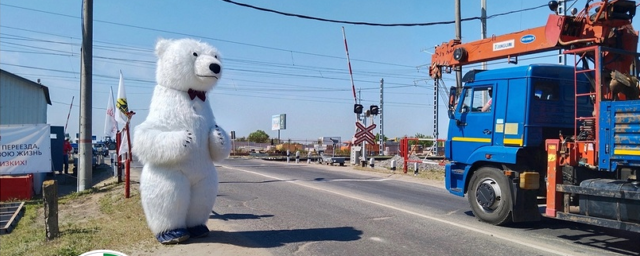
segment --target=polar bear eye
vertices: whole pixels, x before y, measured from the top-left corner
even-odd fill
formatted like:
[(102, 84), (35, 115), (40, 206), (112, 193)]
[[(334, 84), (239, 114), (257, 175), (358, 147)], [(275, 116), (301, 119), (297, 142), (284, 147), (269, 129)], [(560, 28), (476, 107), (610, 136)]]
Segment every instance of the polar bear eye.
[(217, 59), (218, 59), (218, 56), (216, 55), (213, 56)]
[(195, 52), (193, 52), (193, 56), (197, 57), (199, 55)]

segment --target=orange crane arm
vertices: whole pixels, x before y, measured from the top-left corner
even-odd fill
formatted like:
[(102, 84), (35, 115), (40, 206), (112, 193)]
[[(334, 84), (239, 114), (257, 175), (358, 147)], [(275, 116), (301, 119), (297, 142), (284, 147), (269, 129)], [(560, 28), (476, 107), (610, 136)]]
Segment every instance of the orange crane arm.
[[(493, 37), (463, 44), (457, 40), (446, 42), (436, 47), (433, 55), (429, 73), (435, 79), (441, 78), (443, 68), (448, 68), (447, 72), (450, 72), (451, 68), (476, 63), (537, 53), (557, 49), (566, 49), (594, 44), (635, 52), (637, 47), (638, 35), (631, 26), (631, 19), (635, 13), (635, 1), (610, 1), (604, 1), (593, 4), (577, 16), (561, 16), (553, 14), (549, 15), (547, 22), (545, 26), (525, 30), (518, 32)], [(590, 9), (597, 9), (596, 15), (588, 15)]]

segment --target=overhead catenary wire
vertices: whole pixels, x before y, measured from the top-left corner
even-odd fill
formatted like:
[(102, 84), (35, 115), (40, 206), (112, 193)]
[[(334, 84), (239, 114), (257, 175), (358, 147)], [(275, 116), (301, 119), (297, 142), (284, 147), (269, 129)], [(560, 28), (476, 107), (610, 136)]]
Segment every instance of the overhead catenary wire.
[[(455, 21), (440, 21), (436, 22), (416, 23), (378, 23), (368, 22), (350, 21), (330, 19), (310, 16), (298, 14), (283, 12), (271, 9), (264, 8), (252, 5), (237, 2), (229, 0), (222, 0), (222, 1), (240, 6), (249, 8), (265, 12), (275, 13), (276, 14), (300, 18), (325, 22), (337, 23), (355, 25), (377, 26), (388, 27), (401, 27), (424, 26), (444, 25), (451, 24), (455, 23)], [(533, 10), (538, 9), (543, 7), (547, 7), (547, 4), (543, 4), (543, 5), (517, 10), (491, 15), (486, 17), (486, 19), (502, 16), (510, 14)], [(462, 18), (461, 21), (481, 20), (483, 18), (475, 16), (477, 17)]]
[[(110, 42), (102, 42), (101, 46), (96, 45), (96, 49), (101, 47), (104, 49), (108, 49), (125, 52), (142, 52), (149, 53), (153, 51), (149, 49), (139, 48), (115, 44)], [(266, 75), (288, 77), (292, 76), (286, 72), (273, 72), (269, 71), (265, 72), (258, 72), (256, 70), (229, 67), (229, 71), (254, 73), (254, 76), (262, 76)], [(110, 61), (129, 64), (135, 61), (127, 58), (118, 58), (108, 57), (102, 58), (98, 57), (97, 60), (104, 61)], [(275, 50), (280, 50), (295, 53), (306, 54), (314, 56), (333, 58), (340, 59), (345, 59), (344, 57), (340, 57), (304, 52), (293, 51), (288, 49), (272, 48)], [(354, 61), (358, 61), (395, 66), (415, 68), (415, 66), (372, 61), (366, 60), (353, 59)], [(156, 83), (151, 80), (139, 79), (135, 82), (145, 83), (149, 86), (138, 86), (141, 88), (151, 88)], [(371, 84), (377, 84), (377, 78), (383, 73), (370, 72), (370, 76), (376, 76), (376, 81), (355, 80), (355, 81)], [(142, 29), (155, 30), (152, 28), (147, 28), (112, 22), (104, 22), (109, 24)], [(399, 88), (412, 87), (414, 86), (407, 83), (395, 83), (398, 86), (390, 86), (385, 88)], [(344, 71), (328, 70), (324, 70), (320, 71), (316, 70), (311, 70), (311, 71), (327, 73), (332, 72), (340, 73), (344, 74)], [(316, 78), (325, 78), (327, 74), (312, 76), (303, 74), (301, 77)], [(144, 63), (140, 65), (147, 65), (150, 67), (156, 62), (150, 61), (144, 61), (136, 60)], [(116, 79), (111, 76), (102, 75), (95, 78), (104, 78), (100, 80), (107, 81), (104, 79)], [(290, 89), (287, 91), (321, 91), (324, 89), (315, 89), (303, 90), (296, 90)], [(79, 18), (74, 16), (42, 11), (50, 14), (66, 16), (72, 18)], [(67, 36), (61, 36), (61, 37), (76, 41), (79, 45), (79, 39)], [(237, 60), (239, 63), (244, 62), (248, 65), (252, 64), (252, 60)], [(377, 86), (372, 88), (366, 87), (360, 89), (364, 90), (378, 90)], [(326, 87), (325, 91), (335, 91), (340, 90), (330, 87)], [(57, 53), (59, 52), (44, 48), (38, 50), (47, 51), (51, 51), (50, 53)], [(358, 70), (358, 76), (366, 75), (367, 72)], [(326, 78), (332, 80), (346, 80), (342, 78)], [(69, 56), (78, 56), (78, 54), (71, 51)], [(265, 88), (262, 90), (256, 90), (263, 92), (274, 88)], [(65, 71), (69, 74), (77, 75), (77, 72), (73, 72)], [(271, 48), (267, 46), (251, 45), (252, 46)], [(395, 84), (389, 80), (386, 84), (392, 85)], [(412, 76), (407, 76), (407, 79), (416, 80), (410, 77)], [(303, 87), (305, 85), (302, 84), (298, 85), (291, 85)], [(35, 33), (44, 33), (39, 31), (32, 31)], [(310, 69), (319, 68), (317, 67), (307, 67)], [(23, 8), (28, 10), (41, 11), (38, 10)], [(0, 25), (0, 27), (6, 28), (8, 26)], [(489, 16), (489, 17), (502, 15), (501, 14)], [(2, 30), (0, 33), (3, 33), (8, 30)], [(42, 70), (41, 68), (31, 67), (36, 69)], [(389, 76), (388, 74), (384, 74), (385, 78)], [(253, 81), (256, 83), (260, 83), (262, 81)], [(165, 31), (168, 33), (175, 33), (170, 31)], [(4, 50), (7, 48), (3, 47), (0, 50)], [(71, 45), (75, 43), (65, 43)], [(422, 86), (417, 86), (424, 88), (429, 88)], [(0, 5), (7, 6), (6, 4), (0, 4)], [(198, 35), (189, 35), (193, 37)], [(227, 88), (218, 88), (222, 90)], [(235, 44), (239, 42), (231, 42)], [(299, 64), (296, 68), (300, 68)], [(21, 30), (20, 28), (14, 28)], [(48, 34), (55, 35), (50, 33)], [(1, 42), (5, 43), (6, 41)]]

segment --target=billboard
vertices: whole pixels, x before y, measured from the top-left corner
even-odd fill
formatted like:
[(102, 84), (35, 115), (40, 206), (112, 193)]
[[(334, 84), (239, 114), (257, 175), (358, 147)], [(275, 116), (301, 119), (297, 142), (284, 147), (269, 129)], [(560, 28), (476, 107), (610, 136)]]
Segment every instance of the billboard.
[(285, 130), (286, 128), (286, 114), (280, 114), (278, 115), (273, 115), (272, 118), (271, 123), (272, 121), (272, 130)]
[(0, 126), (0, 134), (2, 134), (0, 138), (0, 174), (19, 174), (36, 173), (51, 172), (51, 149), (50, 126), (47, 124), (26, 124), (24, 125), (4, 125)]

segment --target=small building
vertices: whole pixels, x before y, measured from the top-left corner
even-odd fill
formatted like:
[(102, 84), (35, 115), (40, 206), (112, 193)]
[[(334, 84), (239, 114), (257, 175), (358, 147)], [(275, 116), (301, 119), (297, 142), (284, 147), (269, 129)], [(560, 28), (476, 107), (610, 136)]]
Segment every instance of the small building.
[[(52, 104), (48, 87), (44, 86), (37, 82), (32, 81), (1, 69), (0, 70), (0, 125), (40, 124), (47, 124), (47, 107)], [(51, 143), (51, 151), (54, 152), (59, 146), (59, 154), (62, 154), (62, 142), (64, 135), (63, 127), (51, 127), (52, 140)], [(46, 173), (35, 173), (33, 177), (33, 190), (39, 195)], [(52, 163), (55, 167), (56, 164), (62, 165), (61, 155), (59, 159), (52, 158)], [(59, 134), (59, 142), (53, 139), (57, 136), (53, 134)]]
[(47, 123), (47, 105), (52, 105), (48, 87), (42, 85), (1, 69), (0, 70), (0, 124), (4, 125), (13, 124), (42, 124)]

